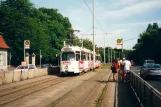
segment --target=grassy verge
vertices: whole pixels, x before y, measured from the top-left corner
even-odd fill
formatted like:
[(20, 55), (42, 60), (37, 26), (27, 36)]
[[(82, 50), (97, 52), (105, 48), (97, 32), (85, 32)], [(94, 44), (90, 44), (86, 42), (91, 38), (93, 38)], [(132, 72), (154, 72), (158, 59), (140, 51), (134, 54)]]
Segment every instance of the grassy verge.
[[(100, 107), (103, 97), (104, 93), (106, 92), (107, 86), (105, 86), (102, 90), (100, 95), (96, 101), (95, 102), (95, 107)], [(106, 83), (106, 85), (107, 85), (107, 84)]]
[(111, 64), (107, 63), (109, 64), (102, 64), (100, 68), (101, 69), (110, 69), (111, 68)]

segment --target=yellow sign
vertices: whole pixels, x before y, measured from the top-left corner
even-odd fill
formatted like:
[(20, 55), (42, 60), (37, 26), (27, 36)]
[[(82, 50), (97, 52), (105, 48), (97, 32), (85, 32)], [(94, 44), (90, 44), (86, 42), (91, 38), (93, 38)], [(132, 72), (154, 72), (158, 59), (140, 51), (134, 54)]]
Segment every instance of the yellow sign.
[(29, 45), (30, 43), (29, 39), (28, 41), (27, 39), (25, 42), (26, 45)]
[(24, 47), (25, 49), (29, 49), (30, 47), (30, 40), (25, 40), (24, 43)]
[(118, 44), (122, 42), (122, 39), (117, 39), (117, 41), (116, 41)]

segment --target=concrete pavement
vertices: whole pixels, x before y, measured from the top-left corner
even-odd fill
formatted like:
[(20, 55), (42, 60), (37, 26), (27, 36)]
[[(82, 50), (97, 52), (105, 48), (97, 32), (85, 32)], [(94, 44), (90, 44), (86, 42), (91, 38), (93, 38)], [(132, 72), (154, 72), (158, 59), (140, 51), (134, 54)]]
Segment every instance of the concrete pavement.
[(107, 84), (107, 91), (106, 89), (105, 93), (103, 97), (103, 100), (101, 104), (101, 107), (141, 107), (136, 97), (129, 84), (127, 83), (121, 83), (119, 78), (118, 81), (119, 82), (113, 82), (112, 80), (112, 76), (110, 76), (110, 78)]

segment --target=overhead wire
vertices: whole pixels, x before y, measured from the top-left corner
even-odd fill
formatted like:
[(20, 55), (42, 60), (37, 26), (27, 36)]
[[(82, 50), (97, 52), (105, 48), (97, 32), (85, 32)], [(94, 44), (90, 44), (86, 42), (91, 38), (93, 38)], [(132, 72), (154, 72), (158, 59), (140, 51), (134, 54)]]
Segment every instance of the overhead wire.
[(100, 27), (103, 33), (106, 33), (101, 26), (99, 22), (93, 13), (86, 1), (87, 0), (84, 0), (85, 3), (88, 8), (94, 17), (94, 18)]

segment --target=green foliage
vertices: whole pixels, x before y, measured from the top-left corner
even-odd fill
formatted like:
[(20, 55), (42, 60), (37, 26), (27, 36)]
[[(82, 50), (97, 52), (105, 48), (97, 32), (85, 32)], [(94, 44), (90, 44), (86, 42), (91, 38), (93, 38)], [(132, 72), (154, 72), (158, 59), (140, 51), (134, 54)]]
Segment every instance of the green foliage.
[(4, 34), (3, 36), (7, 43), (11, 48), (10, 49), (11, 52), (13, 57), (17, 57), (13, 59), (15, 59), (19, 62), (23, 60), (23, 48), (24, 40), (29, 40), (31, 41), (31, 45), (29, 50), (25, 50), (28, 51), (31, 55), (33, 51), (38, 57), (40, 48), (42, 51), (42, 57), (44, 61), (53, 61), (57, 58), (56, 57), (55, 55), (59, 53), (63, 45), (63, 40), (68, 39), (69, 39), (69, 32), (68, 28), (71, 28), (71, 22), (70, 24), (68, 17), (63, 17), (60, 13), (59, 14), (57, 9), (53, 9), (41, 8), (38, 9), (34, 7), (34, 5), (29, 1), (31, 0), (7, 0), (2, 3), (1, 2), (0, 11), (0, 31)]
[(160, 57), (161, 51), (160, 47), (161, 45), (161, 28), (159, 28), (157, 23), (153, 23), (153, 25), (149, 24), (146, 31), (141, 34), (140, 34), (138, 42), (133, 48), (135, 49), (134, 52), (131, 53), (131, 57), (136, 60), (134, 61), (139, 64), (142, 64), (143, 62), (143, 60), (148, 59), (152, 59), (156, 61), (157, 63), (161, 63), (161, 55)]

